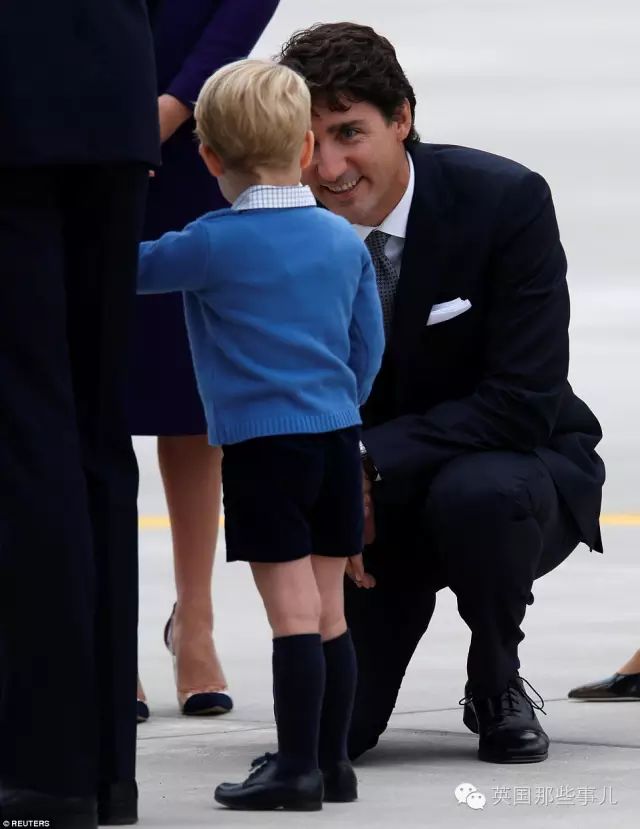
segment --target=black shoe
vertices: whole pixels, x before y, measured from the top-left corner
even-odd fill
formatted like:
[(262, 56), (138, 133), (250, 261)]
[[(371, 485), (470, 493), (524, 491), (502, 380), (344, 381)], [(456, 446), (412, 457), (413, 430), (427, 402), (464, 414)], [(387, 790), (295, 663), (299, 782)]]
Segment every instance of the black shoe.
[(525, 690), (522, 679), (518, 676), (510, 680), (505, 690), (500, 694), (487, 698), (478, 698), (469, 693), (469, 684), (465, 689), (467, 694), (461, 702), (464, 706), (463, 722), (473, 732), (480, 735), (478, 758), (484, 762), (502, 763), (529, 763), (540, 762), (548, 758), (549, 741), (536, 716), (534, 708), (543, 712), (544, 700), (540, 704), (531, 700)]
[(324, 786), (324, 802), (338, 803), (354, 802), (358, 797), (357, 778), (353, 768), (349, 761), (341, 761), (328, 768), (322, 769), (322, 773)]
[(217, 802), (231, 809), (244, 810), (273, 810), (280, 809), (288, 811), (316, 811), (322, 809), (323, 793), (323, 781), (321, 772), (317, 770), (297, 775), (284, 775), (279, 773), (276, 755), (268, 753), (252, 762), (253, 769), (245, 781), (239, 784), (223, 783), (216, 788), (214, 796)]
[(138, 817), (137, 811), (138, 795), (136, 781), (121, 781), (101, 786), (98, 795), (98, 821), (100, 825), (131, 825), (137, 823)]
[(137, 723), (140, 724), (145, 722), (149, 719), (150, 715), (150, 711), (147, 703), (143, 700), (137, 698)]
[[(350, 761), (340, 761), (329, 767), (322, 768), (324, 795), (323, 802), (354, 802), (358, 797), (357, 778)], [(277, 753), (267, 753), (252, 761), (251, 768), (258, 767), (272, 758), (277, 759)]]
[(616, 673), (608, 678), (575, 688), (569, 691), (568, 698), (587, 701), (629, 701), (640, 700), (640, 673), (626, 674), (626, 675)]
[(95, 797), (57, 796), (28, 789), (16, 788), (0, 783), (0, 816), (7, 827), (13, 820), (18, 825), (26, 826), (28, 821), (48, 821), (57, 829), (97, 829), (98, 825), (96, 802)]

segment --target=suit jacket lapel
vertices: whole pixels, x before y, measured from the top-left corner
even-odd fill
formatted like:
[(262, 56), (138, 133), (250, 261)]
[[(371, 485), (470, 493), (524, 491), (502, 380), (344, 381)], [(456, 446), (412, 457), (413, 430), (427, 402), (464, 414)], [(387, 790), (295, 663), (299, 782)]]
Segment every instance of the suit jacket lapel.
[(412, 353), (421, 336), (440, 287), (441, 281), (447, 271), (452, 233), (452, 198), (431, 147), (424, 143), (410, 149), (415, 169), (415, 190), (408, 221), (400, 278), (396, 295), (394, 316), (388, 346), (390, 357), (404, 363), (408, 354)]

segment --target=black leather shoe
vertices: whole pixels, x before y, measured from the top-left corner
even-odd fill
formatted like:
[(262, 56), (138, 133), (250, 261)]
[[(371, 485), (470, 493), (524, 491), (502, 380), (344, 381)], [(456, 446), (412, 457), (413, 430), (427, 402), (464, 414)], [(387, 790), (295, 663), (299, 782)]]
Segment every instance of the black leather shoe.
[(640, 700), (640, 673), (622, 675), (624, 674), (615, 673), (608, 678), (575, 688), (569, 691), (568, 698), (587, 701), (627, 701)]
[(100, 825), (131, 825), (137, 823), (138, 817), (137, 811), (138, 793), (135, 781), (121, 781), (100, 786), (98, 796), (98, 821)]
[(322, 770), (324, 789), (324, 802), (338, 803), (354, 802), (358, 797), (357, 779), (353, 767), (349, 761), (341, 761), (328, 768)]
[(478, 758), (483, 761), (497, 763), (529, 763), (540, 762), (548, 758), (549, 741), (536, 716), (535, 709), (543, 711), (544, 700), (539, 704), (531, 700), (524, 688), (523, 680), (518, 676), (510, 680), (503, 693), (487, 698), (477, 698), (473, 694), (469, 695), (469, 684), (466, 688), (467, 696), (460, 702), (464, 704), (463, 722), (473, 732), (479, 734), (479, 743)]
[(98, 829), (96, 801), (95, 797), (56, 796), (32, 790), (12, 787), (0, 782), (0, 817), (7, 826), (12, 821), (19, 821), (21, 825), (27, 826), (27, 821), (48, 821), (57, 829)]
[(216, 788), (214, 796), (217, 802), (231, 809), (242, 810), (273, 810), (280, 809), (288, 811), (316, 811), (322, 809), (323, 793), (323, 781), (321, 772), (317, 770), (298, 775), (284, 775), (279, 773), (276, 754), (267, 754), (253, 761), (252, 770), (246, 780), (239, 784), (223, 783)]
[[(352, 802), (358, 799), (357, 777), (350, 761), (346, 760), (335, 763), (329, 767), (322, 768), (324, 794), (323, 798), (324, 802)], [(251, 767), (256, 768), (271, 759), (277, 759), (277, 753), (267, 753), (252, 761)]]

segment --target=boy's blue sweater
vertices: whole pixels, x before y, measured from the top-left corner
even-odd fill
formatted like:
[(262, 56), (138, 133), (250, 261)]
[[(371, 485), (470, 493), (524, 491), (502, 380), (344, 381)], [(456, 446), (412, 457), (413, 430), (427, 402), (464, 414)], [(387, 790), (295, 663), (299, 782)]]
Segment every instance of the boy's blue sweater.
[(277, 209), (221, 210), (206, 214), (179, 232), (169, 232), (158, 240), (141, 244), (138, 290), (142, 293), (185, 291), (186, 318), (197, 379), (208, 423), (209, 439), (213, 445), (228, 444), (268, 435), (333, 431), (361, 423), (358, 407), (365, 402), (380, 364), (384, 346), (382, 319), (373, 266), (368, 251), (347, 221), (315, 206)]

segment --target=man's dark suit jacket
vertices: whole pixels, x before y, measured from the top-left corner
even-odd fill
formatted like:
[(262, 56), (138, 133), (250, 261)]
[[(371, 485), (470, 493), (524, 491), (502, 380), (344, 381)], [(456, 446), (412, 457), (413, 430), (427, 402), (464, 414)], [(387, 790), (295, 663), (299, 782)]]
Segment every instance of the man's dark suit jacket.
[(156, 0), (53, 0), (2, 0), (0, 14), (0, 166), (121, 162), (139, 161), (151, 164), (160, 163), (159, 150), (156, 81), (153, 69), (153, 45), (149, 28), (148, 9), (153, 10)]
[[(534, 453), (545, 463), (586, 544), (601, 551), (599, 521), (604, 465), (594, 450), (601, 438), (600, 423), (568, 383), (569, 347), (569, 303), (565, 261), (549, 187), (540, 176), (512, 161), (483, 152), (455, 146), (417, 144), (409, 149), (415, 166), (415, 191), (409, 217), (393, 324), (382, 368), (364, 412), (364, 442), (382, 476), (380, 498), (399, 501), (425, 489), (439, 468), (462, 453), (501, 450)], [(469, 299), (472, 308), (448, 321), (426, 326), (432, 305), (458, 298)]]

